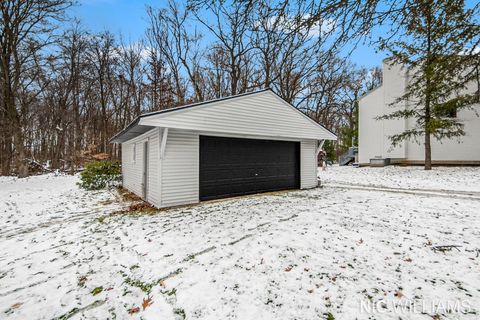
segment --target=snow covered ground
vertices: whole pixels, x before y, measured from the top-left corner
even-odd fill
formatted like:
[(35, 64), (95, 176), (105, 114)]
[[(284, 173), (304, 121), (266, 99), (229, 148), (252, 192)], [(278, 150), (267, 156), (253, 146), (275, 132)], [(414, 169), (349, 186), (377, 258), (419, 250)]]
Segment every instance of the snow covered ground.
[[(77, 177), (45, 175), (26, 179), (0, 178), (0, 319), (235, 319), (327, 319), (330, 313), (335, 319), (476, 319), (480, 317), (480, 228), (479, 169), (459, 168), (436, 169), (429, 175), (418, 168), (374, 168), (331, 167), (319, 173), (325, 187), (311, 190), (283, 192), (204, 203), (199, 205), (151, 213), (114, 214), (125, 205), (115, 192), (87, 192), (76, 188)], [(416, 194), (402, 189), (423, 189), (444, 191)], [(432, 250), (438, 245), (459, 245), (448, 251)]]
[(327, 168), (325, 171), (319, 171), (323, 182), (331, 184), (343, 184), (376, 187), (383, 187), (409, 189), (434, 190), (439, 191), (454, 191), (473, 192), (480, 193), (480, 168), (476, 167), (435, 167), (430, 171), (425, 171), (422, 166), (412, 166), (408, 167), (398, 166), (390, 166), (378, 168), (363, 167), (353, 168), (350, 166), (335, 166)]

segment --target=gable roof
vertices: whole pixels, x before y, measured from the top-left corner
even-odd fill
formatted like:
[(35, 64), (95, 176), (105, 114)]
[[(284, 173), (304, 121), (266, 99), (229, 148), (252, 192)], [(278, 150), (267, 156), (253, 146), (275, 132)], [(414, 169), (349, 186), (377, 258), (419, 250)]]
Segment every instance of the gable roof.
[(257, 91), (211, 100), (143, 114), (139, 116), (124, 129), (111, 138), (112, 143), (122, 143), (156, 127), (163, 127), (212, 132), (245, 134), (281, 137), (337, 140), (336, 136), (331, 132), (300, 111), (292, 105), (288, 103), (270, 89), (266, 89)]

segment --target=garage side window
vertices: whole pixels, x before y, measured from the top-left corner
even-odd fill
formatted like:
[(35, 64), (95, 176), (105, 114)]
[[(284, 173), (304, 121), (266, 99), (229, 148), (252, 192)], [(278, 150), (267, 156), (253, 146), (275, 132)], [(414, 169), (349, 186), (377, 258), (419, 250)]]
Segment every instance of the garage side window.
[(136, 159), (136, 146), (135, 142), (132, 146), (132, 162), (135, 163)]

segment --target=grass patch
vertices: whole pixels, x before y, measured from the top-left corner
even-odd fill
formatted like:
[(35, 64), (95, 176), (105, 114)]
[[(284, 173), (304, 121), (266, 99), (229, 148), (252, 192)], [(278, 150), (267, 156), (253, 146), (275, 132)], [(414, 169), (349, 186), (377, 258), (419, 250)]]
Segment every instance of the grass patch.
[(175, 314), (181, 317), (183, 318), (181, 319), (186, 319), (186, 315), (184, 309), (180, 308), (175, 308), (174, 311)]
[(103, 291), (103, 287), (102, 286), (94, 288), (91, 292), (92, 295), (94, 296), (102, 292)]
[(176, 295), (176, 290), (177, 292), (176, 288), (172, 288), (174, 289), (163, 291), (162, 290), (162, 294), (165, 294), (169, 296)]
[(159, 281), (149, 282), (151, 283), (140, 281), (142, 280), (134, 279), (128, 276), (122, 271), (120, 272), (124, 279), (124, 283), (125, 283), (131, 286), (136, 287), (140, 289), (144, 292), (148, 294), (150, 294), (153, 287), (158, 284)]
[(328, 312), (330, 313), (327, 313), (327, 315), (326, 320), (335, 320), (335, 318), (332, 313)]

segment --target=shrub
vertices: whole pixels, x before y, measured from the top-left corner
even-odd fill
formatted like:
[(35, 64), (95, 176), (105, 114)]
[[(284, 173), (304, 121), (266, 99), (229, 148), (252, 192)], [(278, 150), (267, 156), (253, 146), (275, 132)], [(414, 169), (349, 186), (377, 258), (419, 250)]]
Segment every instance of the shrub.
[(121, 178), (121, 171), (119, 162), (111, 161), (93, 161), (86, 164), (84, 171), (81, 172), (81, 181), (78, 186), (88, 190), (97, 190), (119, 185)]

